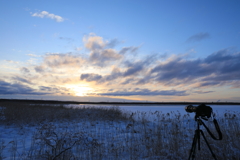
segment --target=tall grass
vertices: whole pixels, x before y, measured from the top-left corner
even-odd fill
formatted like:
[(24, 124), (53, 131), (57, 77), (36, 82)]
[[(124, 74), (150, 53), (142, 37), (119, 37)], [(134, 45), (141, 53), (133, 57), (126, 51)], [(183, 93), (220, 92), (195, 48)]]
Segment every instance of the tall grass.
[[(34, 129), (28, 137), (20, 136), (7, 142), (4, 139), (0, 140), (0, 159), (7, 156), (7, 159), (88, 159), (125, 160), (142, 159), (146, 160), (159, 159), (187, 159), (190, 151), (194, 134), (196, 127), (196, 123), (188, 114), (182, 115), (178, 112), (172, 112), (165, 114), (161, 112), (142, 112), (128, 113), (121, 110), (117, 107), (83, 107), (78, 109), (68, 108), (61, 105), (53, 105), (5, 104), (1, 104), (4, 108), (4, 113), (5, 119), (0, 121), (2, 126), (12, 126), (16, 129), (23, 126), (33, 126)], [(230, 159), (232, 160), (240, 158), (240, 125), (239, 121), (240, 113), (227, 112), (223, 117), (217, 117), (221, 129), (223, 133), (223, 140), (219, 141), (213, 140), (202, 127), (200, 128), (204, 131), (205, 135), (218, 159)], [(211, 154), (202, 138), (201, 140), (201, 151), (197, 150), (196, 159), (201, 160), (213, 159)], [(213, 133), (215, 129), (211, 122), (205, 122)]]
[(66, 107), (62, 104), (50, 105), (52, 104), (36, 104), (22, 103), (6, 102), (0, 104), (2, 116), (1, 114), (1, 118), (2, 117), (1, 123), (8, 125), (10, 124), (21, 125), (34, 125), (43, 123), (48, 122), (56, 122), (73, 121), (77, 121), (82, 119), (95, 120), (124, 120), (128, 119), (128, 115), (127, 114), (122, 112), (118, 107), (90, 107), (72, 108)]

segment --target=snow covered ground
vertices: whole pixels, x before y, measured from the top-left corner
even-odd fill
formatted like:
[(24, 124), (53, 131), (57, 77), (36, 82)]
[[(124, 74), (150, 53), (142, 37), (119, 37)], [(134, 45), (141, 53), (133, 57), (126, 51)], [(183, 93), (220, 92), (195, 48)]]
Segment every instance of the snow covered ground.
[[(124, 105), (118, 107), (128, 113), (130, 117), (128, 121), (116, 120), (94, 120), (82, 119), (81, 121), (51, 122), (31, 126), (21, 125), (0, 125), (0, 159), (83, 159), (123, 160), (140, 159), (148, 160), (157, 159), (187, 159), (189, 154), (196, 124), (194, 120), (194, 113), (187, 114), (183, 105), (145, 106)], [(206, 136), (213, 150), (219, 159), (240, 159), (240, 106), (224, 106), (212, 105), (213, 111), (217, 114), (217, 118), (224, 137), (223, 141), (214, 141), (206, 132)], [(201, 142), (202, 148), (198, 153), (196, 159), (211, 159), (211, 155), (204, 142)], [(94, 105), (68, 105), (66, 107), (74, 108), (91, 107)], [(1, 108), (0, 116), (4, 119), (4, 108)], [(210, 121), (207, 125), (213, 130), (215, 129)], [(112, 107), (110, 106), (100, 106), (101, 107)], [(94, 107), (100, 107), (97, 105)]]

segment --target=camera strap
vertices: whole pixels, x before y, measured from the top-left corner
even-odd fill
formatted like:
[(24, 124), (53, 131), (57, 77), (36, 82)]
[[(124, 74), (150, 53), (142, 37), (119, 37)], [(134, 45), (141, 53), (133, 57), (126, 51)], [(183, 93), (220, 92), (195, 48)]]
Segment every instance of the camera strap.
[(218, 137), (220, 138), (216, 138), (205, 124), (203, 121), (201, 121), (203, 125), (206, 129), (207, 131), (214, 140), (222, 140), (222, 133), (218, 124), (217, 120), (214, 118), (213, 123), (214, 121), (215, 128), (218, 134)]

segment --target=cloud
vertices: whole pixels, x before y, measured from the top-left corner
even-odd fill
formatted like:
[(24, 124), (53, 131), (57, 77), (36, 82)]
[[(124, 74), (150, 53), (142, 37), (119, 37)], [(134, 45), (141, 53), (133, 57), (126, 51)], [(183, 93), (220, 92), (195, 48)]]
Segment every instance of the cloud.
[(103, 40), (103, 38), (99, 36), (93, 35), (95, 34), (90, 34), (89, 36), (85, 36), (83, 39), (83, 40), (85, 47), (91, 51), (102, 49), (106, 46), (107, 42)]
[(129, 78), (127, 79), (123, 82), (120, 84), (125, 85), (130, 84), (134, 82), (136, 80), (133, 78)]
[(85, 80), (89, 82), (94, 81), (98, 81), (103, 77), (101, 75), (97, 74), (81, 74), (80, 78), (81, 80)]
[(167, 90), (156, 90), (142, 89), (136, 88), (132, 90), (124, 90), (122, 91), (120, 90), (112, 92), (102, 93), (97, 93), (97, 95), (104, 96), (184, 96), (189, 95), (186, 92), (186, 91)]
[(68, 90), (70, 89), (63, 88), (65, 87), (60, 87), (56, 86), (52, 85), (54, 86), (39, 86), (40, 91), (43, 91), (49, 93), (56, 93), (65, 94), (70, 91)]
[(58, 53), (49, 53), (44, 56), (44, 60), (43, 64), (49, 67), (55, 68), (64, 67), (79, 67), (83, 65), (84, 64), (84, 60), (81, 56), (72, 54), (70, 53), (64, 53), (66, 54)]
[(68, 42), (69, 43), (73, 42), (75, 40), (73, 38), (65, 37), (59, 37), (60, 40), (64, 40)]
[(43, 95), (58, 94), (65, 95), (69, 93), (69, 89), (68, 89), (64, 87), (54, 86), (56, 85), (48, 86), (40, 86), (36, 88), (35, 90), (36, 86), (33, 88), (23, 84), (19, 83), (20, 82), (22, 82), (28, 84), (33, 84), (27, 80), (23, 78), (18, 77), (14, 77), (11, 79), (18, 80), (18, 82), (13, 83), (8, 82), (1, 80), (0, 81), (0, 95)]
[(123, 76), (125, 77), (136, 74), (137, 73), (144, 69), (144, 64), (141, 62), (137, 62), (135, 63), (130, 65), (128, 69), (124, 72)]
[(168, 82), (175, 79), (176, 80), (191, 80), (197, 78), (195, 77), (200, 77), (211, 73), (211, 71), (207, 69), (206, 70), (204, 66), (201, 66), (201, 60), (186, 60), (182, 58), (184, 57), (173, 57), (175, 58), (170, 57), (170, 58), (166, 60), (168, 61), (162, 62), (153, 68), (151, 69), (151, 73), (155, 75), (154, 78), (156, 81), (161, 82)]
[(90, 53), (90, 61), (101, 66), (103, 64), (107, 64), (105, 63), (110, 62), (118, 60), (122, 58), (123, 57), (119, 54), (118, 54), (116, 50), (112, 49), (104, 49), (102, 50), (94, 51)]
[(185, 84), (197, 83), (199, 80), (201, 83), (200, 87), (207, 86), (212, 85), (210, 86), (217, 85), (223, 85), (227, 83), (231, 83), (231, 81), (236, 80), (240, 81), (240, 53), (233, 53), (226, 49), (214, 53), (203, 59), (198, 59), (188, 60), (183, 57), (179, 57), (171, 58), (171, 57), (164, 62), (162, 62), (150, 70), (153, 76), (155, 81), (168, 85), (175, 85), (180, 83)]
[[(61, 73), (68, 71), (65, 74), (72, 72), (77, 72), (81, 67), (85, 65), (85, 61), (79, 54), (65, 53), (46, 53), (43, 57), (42, 55), (43, 60), (40, 65), (36, 65), (33, 67), (36, 72), (39, 73), (58, 73), (63, 72)], [(23, 73), (27, 68), (23, 68), (25, 69), (21, 69)]]
[(106, 82), (112, 81), (120, 77), (121, 75), (122, 77), (122, 73), (120, 69), (116, 67), (114, 67), (111, 72), (110, 75), (107, 75), (105, 76), (103, 81), (108, 81)]
[(21, 67), (20, 70), (22, 73), (30, 73), (29, 69), (25, 67)]
[(43, 73), (44, 71), (44, 67), (42, 66), (35, 66), (34, 68), (37, 73)]
[[(121, 84), (128, 84), (131, 82), (132, 84), (137, 81), (140, 81), (135, 77), (138, 76), (146, 76), (146, 73), (145, 73), (149, 66), (157, 60), (157, 55), (146, 56), (143, 60), (134, 61), (136, 62), (130, 61), (128, 61), (122, 62), (122, 68), (119, 68), (115, 66), (109, 74), (104, 74), (106, 75), (102, 76), (98, 74), (97, 75), (92, 73), (82, 74), (81, 77), (82, 77), (81, 80), (91, 81), (95, 81), (98, 83), (107, 83), (112, 82), (117, 79), (119, 79), (125, 82), (121, 82)], [(132, 80), (123, 80), (127, 77)], [(147, 78), (144, 80), (147, 81)], [(94, 78), (97, 77), (99, 78)]]
[(239, 53), (233, 54), (230, 53), (233, 52), (229, 49), (224, 49), (217, 51), (205, 58), (205, 62), (208, 63), (214, 63), (232, 61), (233, 59), (237, 59), (236, 60), (238, 63), (240, 59), (240, 55)]
[(10, 83), (0, 80), (0, 94), (3, 95), (15, 94), (30, 95), (44, 95), (49, 93), (43, 92), (39, 92), (32, 88), (22, 84), (18, 83)]
[(210, 38), (210, 34), (206, 32), (204, 33), (200, 33), (193, 35), (186, 40), (186, 42), (194, 42), (201, 41), (205, 39)]
[(117, 39), (114, 39), (110, 40), (108, 43), (107, 41), (106, 47), (109, 48), (113, 48), (120, 43)]
[(144, 60), (135, 61), (137, 62), (126, 61), (125, 63), (127, 66), (127, 70), (123, 73), (123, 77), (131, 76), (135, 75), (135, 74), (145, 70), (151, 65), (153, 64), (151, 63), (155, 63), (155, 62), (158, 58), (156, 54), (155, 54), (148, 56), (144, 58), (142, 59)]
[(120, 50), (119, 54), (122, 54), (123, 55), (127, 53), (136, 53), (139, 48), (140, 47), (131, 46), (129, 47), (124, 47)]
[[(102, 88), (114, 87), (123, 88), (138, 86), (146, 89), (114, 90), (104, 92), (100, 91), (97, 95), (108, 96), (142, 96), (155, 95), (184, 96), (196, 89), (200, 90), (211, 87), (228, 86), (235, 88), (240, 86), (240, 53), (229, 49), (223, 49), (213, 53), (204, 58), (191, 58), (186, 55), (173, 55), (149, 54), (146, 57), (128, 56), (138, 51), (138, 47), (131, 46), (118, 49), (113, 48), (119, 43), (117, 39), (108, 41), (99, 36), (91, 34), (83, 39), (85, 48), (82, 52), (87, 51), (83, 54), (80, 54), (71, 52), (67, 53), (48, 53), (41, 57), (42, 61), (39, 65), (31, 64), (27, 67), (19, 67), (21, 72), (24, 76), (15, 75), (8, 79), (17, 83), (11, 83), (22, 85), (21, 87), (29, 90), (35, 93), (60, 93), (69, 92), (59, 88), (59, 86), (71, 85), (81, 83), (94, 82)], [(27, 86), (32, 84), (41, 86), (37, 90)], [(194, 94), (211, 93), (206, 91), (199, 92)], [(195, 87), (188, 92), (185, 92), (191, 87)], [(47, 83), (49, 86), (43, 86)], [(58, 84), (58, 86), (51, 86)], [(148, 88), (155, 88), (153, 90)], [(163, 90), (158, 88), (165, 88)]]
[(13, 80), (25, 83), (30, 84), (32, 84), (31, 81), (28, 80), (24, 78), (17, 76), (12, 77)]
[(89, 62), (90, 62), (94, 65), (96, 65), (102, 67), (114, 62), (123, 58), (123, 56), (116, 51), (117, 50), (111, 48), (107, 48), (109, 45), (107, 41), (104, 41), (102, 37), (97, 36), (93, 34), (84, 37), (83, 40), (84, 43), (86, 48), (90, 51), (89, 58)]
[(193, 91), (193, 93), (202, 94), (211, 93), (215, 91), (206, 91), (196, 90), (198, 91)]
[[(174, 55), (170, 57), (163, 61), (157, 61), (159, 56), (155, 55), (149, 56), (137, 61), (132, 61), (128, 60), (121, 63), (121, 68), (116, 67), (108, 74), (102, 75), (98, 73), (97, 74), (91, 73), (87, 73), (82, 76), (81, 80), (83, 80), (100, 83), (118, 83), (122, 85), (127, 85), (160, 84), (166, 86), (187, 86), (191, 85), (197, 87), (204, 87), (229, 85), (233, 85), (233, 81), (240, 81), (240, 52), (233, 52), (229, 49), (225, 49), (213, 53), (205, 58), (199, 59), (190, 59), (185, 56), (187, 55)], [(233, 86), (238, 86), (235, 82)]]
[(202, 81), (204, 82), (199, 82), (201, 83), (197, 86), (200, 87), (209, 87), (210, 85), (210, 87), (222, 84), (221, 81)]
[(43, 11), (39, 13), (33, 13), (32, 15), (33, 17), (48, 18), (52, 19), (58, 22), (63, 22), (65, 19), (58, 15), (53, 14), (46, 11)]

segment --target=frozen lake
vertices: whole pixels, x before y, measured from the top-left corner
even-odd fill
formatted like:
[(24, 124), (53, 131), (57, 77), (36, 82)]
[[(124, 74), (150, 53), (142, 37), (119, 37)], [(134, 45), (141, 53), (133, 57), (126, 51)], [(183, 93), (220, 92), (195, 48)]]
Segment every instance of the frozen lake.
[[(139, 111), (140, 112), (153, 112), (158, 111), (164, 113), (174, 112), (178, 112), (182, 114), (186, 114), (185, 107), (188, 105), (97, 105), (86, 104), (82, 105), (68, 105), (75, 108), (84, 106), (86, 107), (90, 106), (99, 107), (106, 107), (117, 106), (126, 111), (135, 112)], [(218, 113), (218, 115), (221, 115), (227, 112), (232, 112), (230, 113), (236, 112), (240, 113), (240, 105), (208, 105), (206, 106), (210, 106), (213, 110), (214, 113)], [(193, 105), (197, 107), (199, 105)], [(192, 114), (194, 115), (193, 112)]]

